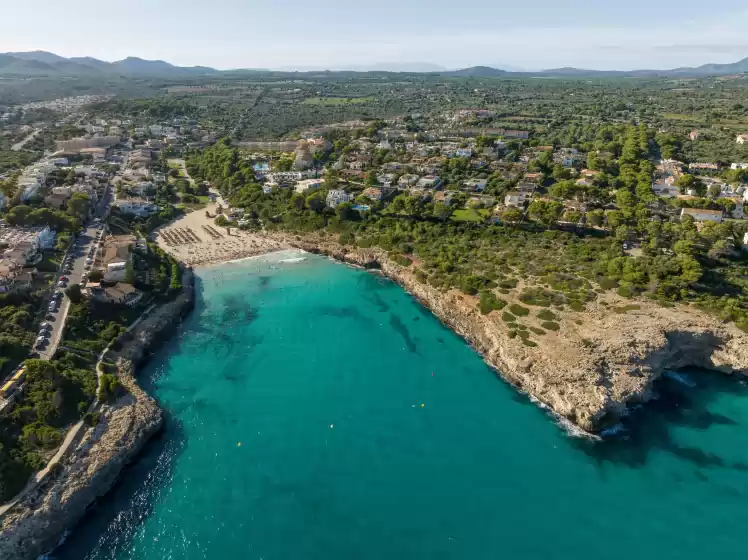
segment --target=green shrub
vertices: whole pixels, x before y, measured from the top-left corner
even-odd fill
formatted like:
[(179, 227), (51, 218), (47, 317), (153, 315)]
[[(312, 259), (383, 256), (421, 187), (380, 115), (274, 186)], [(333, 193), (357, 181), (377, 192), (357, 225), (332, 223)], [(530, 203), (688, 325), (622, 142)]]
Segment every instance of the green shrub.
[(553, 294), (545, 290), (536, 288), (530, 288), (523, 291), (520, 295), (520, 301), (528, 305), (547, 307), (551, 305), (553, 298)]
[(540, 328), (534, 327), (535, 326), (530, 326), (529, 328), (533, 333), (541, 336), (546, 334), (546, 331)]
[(627, 286), (620, 286), (616, 293), (622, 297), (629, 298), (633, 297), (634, 293), (633, 289), (631, 287)]
[(401, 266), (406, 267), (412, 265), (412, 260), (405, 256), (397, 253), (391, 253), (390, 258), (395, 262)]
[(515, 338), (517, 336), (517, 332), (514, 330), (510, 330), (508, 333), (508, 337), (511, 339)]
[(541, 323), (541, 325), (544, 329), (554, 331), (558, 331), (560, 330), (560, 326), (558, 323), (550, 321), (545, 321)]
[(504, 322), (511, 323), (515, 321), (516, 317), (507, 311), (504, 311), (501, 317)]
[(603, 290), (608, 290), (616, 288), (619, 284), (614, 280), (607, 278), (602, 278), (598, 279), (598, 283)]
[(122, 386), (116, 377), (110, 374), (105, 374), (101, 376), (98, 394), (97, 396), (100, 401), (105, 402), (112, 402), (118, 398), (122, 391)]
[(537, 343), (534, 342), (534, 341), (527, 339), (522, 339), (522, 341), (525, 346), (532, 347), (537, 347)]
[(551, 310), (544, 309), (542, 310), (541, 310), (537, 313), (537, 317), (541, 319), (541, 320), (550, 321), (554, 321), (558, 320), (558, 319), (557, 315), (550, 311)]
[(85, 414), (83, 418), (83, 422), (87, 425), (91, 427), (97, 426), (100, 420), (100, 412), (90, 412)]
[(523, 317), (529, 315), (530, 311), (529, 309), (518, 304), (513, 304), (509, 306), (509, 310), (516, 316)]
[(487, 314), (494, 310), (501, 310), (506, 306), (506, 302), (496, 297), (492, 292), (485, 290), (480, 293), (480, 297), (479, 308), (482, 314)]
[(575, 300), (568, 303), (571, 310), (578, 312), (581, 312), (585, 310), (585, 308), (584, 304), (578, 301)]

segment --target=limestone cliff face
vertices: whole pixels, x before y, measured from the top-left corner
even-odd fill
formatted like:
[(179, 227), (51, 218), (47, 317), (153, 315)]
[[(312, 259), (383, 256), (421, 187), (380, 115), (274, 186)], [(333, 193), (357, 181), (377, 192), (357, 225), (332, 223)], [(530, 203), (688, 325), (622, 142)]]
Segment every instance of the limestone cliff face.
[(139, 388), (131, 374), (131, 364), (122, 361), (119, 378), (129, 393), (113, 405), (104, 405), (101, 409), (101, 419), (96, 427), (85, 430), (74, 450), (60, 461), (61, 472), (49, 475), (48, 480), (10, 509), (2, 519), (0, 538), (0, 558), (33, 559), (55, 547), (66, 530), (70, 529), (85, 513), (88, 506), (108, 491), (122, 470), (135, 456), (152, 435), (162, 426), (162, 413), (156, 403)]
[(694, 366), (726, 372), (748, 373), (748, 336), (731, 324), (725, 324), (691, 306), (661, 307), (649, 301), (641, 302), (641, 308), (618, 313), (613, 309), (631, 302), (610, 294), (589, 305), (584, 312), (565, 312), (560, 320), (561, 330), (533, 338), (538, 346), (534, 348), (525, 346), (519, 338), (510, 338), (507, 330), (496, 311), (484, 316), (477, 310), (477, 300), (453, 290), (444, 293), (417, 280), (410, 267), (403, 267), (390, 260), (379, 249), (350, 249), (334, 243), (316, 240), (286, 239), (290, 244), (311, 252), (321, 252), (339, 260), (367, 268), (377, 268), (412, 294), (441, 320), (466, 339), (509, 382), (548, 405), (557, 413), (589, 432), (595, 432), (617, 422), (629, 404), (649, 400), (653, 382), (666, 370)]
[(126, 394), (113, 404), (102, 404), (99, 409), (100, 420), (96, 427), (83, 427), (59, 462), (58, 466), (44, 477), (42, 483), (22, 498), (0, 517), (0, 559), (31, 560), (53, 549), (67, 530), (71, 529), (85, 513), (88, 507), (107, 492), (127, 464), (132, 461), (146, 443), (163, 425), (162, 412), (154, 400), (139, 387), (133, 376), (134, 367), (146, 357), (150, 351), (178, 325), (181, 318), (191, 310), (194, 302), (191, 271), (187, 271), (183, 279), (184, 291), (173, 301), (159, 307), (137, 326), (130, 335), (123, 338), (123, 347), (117, 356), (118, 378), (126, 390)]

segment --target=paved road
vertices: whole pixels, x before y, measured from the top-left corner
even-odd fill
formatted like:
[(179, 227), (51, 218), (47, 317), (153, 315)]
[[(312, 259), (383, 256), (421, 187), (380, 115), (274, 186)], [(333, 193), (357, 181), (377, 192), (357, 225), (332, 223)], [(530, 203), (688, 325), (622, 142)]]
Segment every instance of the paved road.
[[(103, 226), (89, 226), (76, 240), (74, 245), (69, 252), (67, 258), (71, 260), (72, 268), (55, 277), (55, 283), (60, 276), (65, 276), (69, 279), (67, 285), (80, 284), (82, 276), (88, 269), (86, 262), (91, 250), (97, 246), (97, 236)], [(70, 305), (68, 297), (63, 297), (61, 305), (54, 311), (50, 311), (45, 320), (52, 325), (48, 346), (38, 353), (42, 359), (51, 359), (56, 351), (62, 337)], [(100, 218), (106, 215), (112, 200), (111, 188), (107, 188), (94, 213), (94, 218)], [(64, 292), (64, 288), (54, 288), (59, 292)]]
[(13, 145), (11, 148), (12, 151), (19, 151), (40, 132), (45, 128), (40, 128), (33, 132), (28, 136), (21, 141)]

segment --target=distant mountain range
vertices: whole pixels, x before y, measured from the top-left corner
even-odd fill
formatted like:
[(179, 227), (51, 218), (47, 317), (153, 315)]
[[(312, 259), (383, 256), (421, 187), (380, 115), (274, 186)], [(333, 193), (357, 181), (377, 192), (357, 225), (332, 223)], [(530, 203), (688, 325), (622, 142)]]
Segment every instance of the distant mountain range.
[[(79, 57), (67, 58), (43, 51), (0, 53), (0, 76), (36, 77), (51, 76), (92, 76), (155, 77), (171, 79), (241, 72), (274, 72), (269, 70), (239, 70), (221, 71), (206, 67), (181, 67), (159, 60), (149, 60), (133, 57), (114, 62), (107, 62), (89, 57)], [(737, 62), (729, 64), (708, 64), (696, 67), (688, 67), (664, 70), (606, 71), (580, 69), (568, 67), (532, 72), (509, 71), (487, 66), (477, 66), (456, 70), (445, 70), (438, 66), (428, 63), (381, 63), (360, 68), (359, 72), (389, 72), (422, 73), (444, 76), (482, 78), (531, 76), (582, 78), (593, 77), (696, 77), (717, 76), (748, 73), (748, 57)], [(344, 70), (346, 76), (356, 71)], [(316, 70), (308, 73), (320, 73)]]
[(0, 54), (0, 75), (33, 76), (88, 76), (103, 75), (173, 77), (217, 73), (215, 69), (203, 67), (181, 67), (159, 60), (146, 60), (135, 57), (129, 57), (123, 60), (110, 63), (89, 57), (81, 57), (65, 58), (55, 54), (43, 51), (8, 53)]

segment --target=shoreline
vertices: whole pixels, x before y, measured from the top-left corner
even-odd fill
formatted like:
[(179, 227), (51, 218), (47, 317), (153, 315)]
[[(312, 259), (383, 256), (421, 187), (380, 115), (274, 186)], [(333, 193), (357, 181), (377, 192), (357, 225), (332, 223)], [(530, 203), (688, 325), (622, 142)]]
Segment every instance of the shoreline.
[[(365, 249), (343, 246), (336, 242), (310, 234), (262, 233), (262, 239), (314, 254), (322, 254), (337, 262), (384, 275), (417, 300), (441, 322), (466, 341), (502, 379), (552, 415), (558, 424), (572, 436), (599, 439), (599, 433), (618, 424), (631, 406), (651, 400), (654, 382), (668, 370), (692, 366), (727, 373), (748, 374), (748, 335), (695, 308), (683, 305), (670, 308), (655, 306), (648, 302), (641, 306), (644, 311), (612, 312), (616, 305), (626, 307), (632, 301), (613, 294), (600, 295), (604, 304), (593, 303), (586, 311), (564, 313), (559, 332), (547, 332), (533, 349), (523, 344), (519, 337), (511, 337), (499, 311), (483, 315), (477, 310), (477, 298), (452, 289), (445, 292), (418, 281), (413, 272), (415, 265), (404, 267), (394, 262), (379, 248)], [(233, 261), (217, 259), (211, 266)]]
[[(501, 378), (536, 404), (552, 414), (558, 424), (572, 436), (600, 439), (599, 433), (619, 423), (631, 406), (651, 400), (654, 383), (667, 371), (691, 366), (724, 373), (748, 374), (748, 336), (733, 325), (726, 325), (698, 310), (684, 306), (674, 309), (650, 307), (646, 311), (617, 315), (602, 307), (571, 314), (573, 321), (565, 318), (560, 322), (569, 332), (547, 333), (534, 349), (525, 346), (516, 338), (512, 338), (496, 311), (483, 315), (477, 310), (477, 299), (453, 290), (442, 292), (418, 281), (412, 269), (393, 263), (382, 250), (345, 247), (331, 241), (298, 237), (291, 239), (284, 234), (283, 239), (296, 248), (315, 254), (321, 254), (351, 266), (381, 273), (416, 299), (446, 326), (466, 341)], [(594, 344), (582, 336), (590, 332), (595, 333)], [(613, 300), (630, 301), (611, 294)]]
[(81, 431), (74, 445), (62, 456), (57, 465), (34, 491), (23, 497), (0, 517), (0, 558), (32, 560), (57, 548), (65, 534), (75, 526), (95, 502), (109, 491), (119, 478), (124, 468), (135, 459), (148, 441), (163, 428), (163, 412), (154, 399), (139, 386), (135, 377), (138, 370), (146, 363), (153, 351), (172, 335), (181, 322), (194, 308), (194, 279), (191, 269), (183, 272), (183, 290), (175, 299), (159, 306), (131, 331), (119, 338), (122, 346), (111, 358), (116, 359), (117, 377), (126, 392), (116, 402), (103, 404), (100, 410), (101, 414), (97, 424)]
[[(554, 333), (548, 342), (529, 349), (503, 331), (493, 312), (483, 316), (477, 309), (475, 299), (450, 289), (444, 292), (418, 281), (412, 268), (396, 264), (382, 250), (345, 247), (333, 241), (285, 234), (267, 234), (262, 237), (283, 248), (256, 253), (237, 259), (215, 259), (199, 268), (230, 264), (295, 250), (326, 256), (333, 261), (388, 277), (473, 348), (494, 373), (550, 415), (571, 436), (600, 440), (598, 433), (617, 423), (631, 405), (650, 400), (653, 383), (669, 369), (691, 366), (731, 373), (748, 373), (748, 337), (695, 310), (667, 310), (659, 313), (693, 321), (671, 331), (663, 330), (660, 342), (647, 335), (641, 352), (632, 352), (613, 367), (603, 359), (608, 351), (585, 347), (570, 359), (555, 361), (550, 349), (564, 339)], [(97, 426), (86, 429), (71, 453), (60, 460), (59, 466), (36, 491), (21, 499), (0, 518), (0, 557), (31, 559), (56, 548), (65, 532), (73, 528), (95, 501), (106, 494), (116, 482), (125, 466), (134, 460), (145, 444), (163, 428), (163, 414), (156, 401), (138, 386), (134, 373), (146, 363), (155, 348), (167, 340), (194, 307), (194, 274), (189, 266), (183, 273), (183, 292), (173, 301), (165, 303), (122, 340), (124, 346), (116, 353), (118, 377), (129, 393), (113, 404), (102, 407), (102, 419)], [(593, 312), (581, 312), (575, 316), (589, 315), (594, 329), (602, 319)], [(599, 376), (613, 372), (605, 388)], [(628, 318), (629, 328), (638, 324)], [(649, 309), (650, 315), (657, 315), (657, 309)]]

